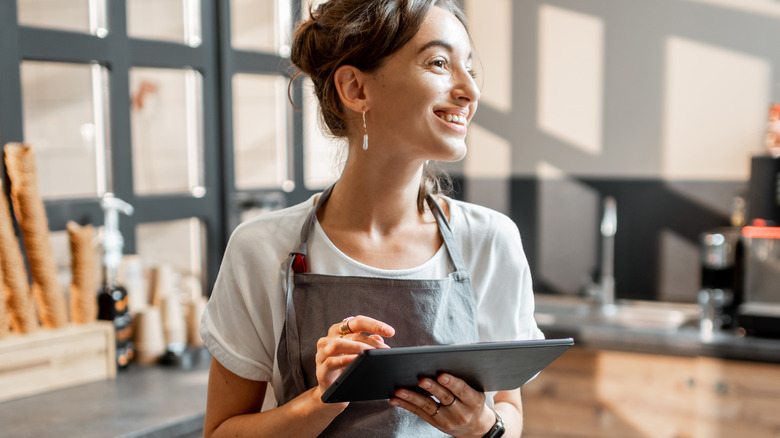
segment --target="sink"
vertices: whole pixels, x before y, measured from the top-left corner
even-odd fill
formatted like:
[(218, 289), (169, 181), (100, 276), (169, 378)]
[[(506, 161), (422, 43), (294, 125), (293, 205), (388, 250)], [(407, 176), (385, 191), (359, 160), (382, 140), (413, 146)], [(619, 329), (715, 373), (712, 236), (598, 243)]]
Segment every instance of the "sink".
[(644, 301), (628, 301), (618, 303), (615, 307), (614, 313), (610, 315), (608, 309), (605, 316), (606, 320), (623, 326), (630, 327), (654, 328), (663, 329), (676, 329), (689, 322), (698, 320), (700, 313), (699, 306), (694, 304), (690, 305)]
[(540, 325), (551, 324), (600, 325), (616, 326), (630, 328), (664, 330), (662, 331), (676, 330), (684, 325), (698, 320), (700, 313), (699, 306), (695, 304), (673, 303), (650, 301), (628, 300), (620, 300), (615, 305), (601, 306), (595, 305), (592, 300), (578, 297), (546, 295), (540, 294), (536, 296), (536, 307), (535, 318)]

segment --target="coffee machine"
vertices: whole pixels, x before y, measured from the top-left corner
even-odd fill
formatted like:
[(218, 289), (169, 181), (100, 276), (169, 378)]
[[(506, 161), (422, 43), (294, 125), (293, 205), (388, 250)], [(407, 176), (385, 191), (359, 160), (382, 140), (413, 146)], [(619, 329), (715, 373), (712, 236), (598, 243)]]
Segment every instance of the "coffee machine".
[(756, 226), (747, 226), (742, 229), (744, 246), (745, 260), (744, 300), (738, 308), (738, 325), (744, 329), (750, 335), (780, 338), (780, 227)]
[(748, 213), (748, 226), (742, 228), (742, 240), (744, 247), (744, 283), (743, 302), (739, 305), (737, 313), (738, 325), (750, 335), (774, 337), (780, 338), (780, 155), (777, 148), (770, 147), (770, 154), (753, 157), (751, 162), (750, 193)]

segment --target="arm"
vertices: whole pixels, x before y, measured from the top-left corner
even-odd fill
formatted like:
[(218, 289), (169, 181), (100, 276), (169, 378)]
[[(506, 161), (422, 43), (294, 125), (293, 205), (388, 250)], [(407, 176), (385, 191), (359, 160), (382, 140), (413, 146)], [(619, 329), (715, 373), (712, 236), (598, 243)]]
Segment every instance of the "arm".
[(505, 424), (506, 431), (503, 438), (517, 438), (521, 437), (524, 423), (523, 420), (523, 411), (521, 395), (521, 390), (519, 388), (511, 391), (502, 391), (497, 393), (494, 398), (495, 404), (494, 408), (502, 418)]
[(317, 387), (310, 389), (288, 403), (275, 409), (264, 412), (259, 412), (264, 399), (267, 383), (245, 379), (233, 373), (220, 364), (216, 359), (212, 359), (209, 378), (206, 416), (204, 428), (204, 438), (230, 436), (253, 436), (262, 430), (263, 436), (273, 437), (306, 436), (316, 436), (345, 408), (347, 404), (325, 404), (320, 401)]
[[(341, 323), (332, 325), (327, 336), (318, 340), (316, 360), (318, 385), (304, 392), (290, 402), (271, 410), (260, 412), (268, 382), (254, 381), (243, 378), (230, 371), (216, 360), (212, 359), (209, 378), (206, 417), (204, 427), (204, 438), (255, 436), (262, 432), (263, 437), (316, 437), (347, 407), (348, 403), (325, 404), (321, 400), (321, 396), (349, 363), (363, 350), (375, 348), (390, 348), (383, 342), (383, 336), (388, 337), (394, 334), (393, 328), (379, 321), (359, 315), (348, 322), (353, 333), (345, 336), (340, 330)], [(361, 333), (376, 333), (367, 337)]]

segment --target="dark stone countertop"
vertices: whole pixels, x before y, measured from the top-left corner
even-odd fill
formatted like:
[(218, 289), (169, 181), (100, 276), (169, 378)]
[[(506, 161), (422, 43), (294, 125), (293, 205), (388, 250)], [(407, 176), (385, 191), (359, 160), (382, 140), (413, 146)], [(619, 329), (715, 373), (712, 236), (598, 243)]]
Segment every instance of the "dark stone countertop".
[[(677, 326), (660, 323), (646, 323), (639, 318), (618, 321), (598, 316), (596, 308), (581, 299), (575, 298), (540, 295), (536, 295), (536, 314), (537, 324), (547, 338), (574, 338), (576, 345), (599, 349), (692, 357), (699, 356), (738, 360), (776, 363), (780, 364), (780, 339), (763, 338), (739, 335), (737, 331), (716, 331), (710, 337), (703, 336), (695, 319)], [(649, 309), (664, 310), (689, 314), (696, 306), (658, 303), (648, 305)]]
[(183, 366), (141, 365), (133, 364), (125, 370), (118, 371), (116, 379), (99, 381), (0, 403), (0, 437), (27, 438), (67, 437), (94, 438), (116, 437), (127, 438), (153, 437), (158, 438), (189, 438), (202, 436), (206, 399), (210, 355), (203, 349), (189, 355)]

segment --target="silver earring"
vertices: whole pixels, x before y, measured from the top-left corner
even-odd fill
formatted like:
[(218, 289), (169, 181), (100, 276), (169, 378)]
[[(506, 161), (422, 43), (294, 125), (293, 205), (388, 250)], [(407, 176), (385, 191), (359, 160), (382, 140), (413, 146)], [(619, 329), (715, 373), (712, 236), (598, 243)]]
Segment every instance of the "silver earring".
[(363, 118), (363, 125), (364, 131), (363, 142), (362, 147), (364, 151), (367, 151), (368, 147), (368, 138), (366, 120), (366, 112), (364, 109), (362, 114)]

